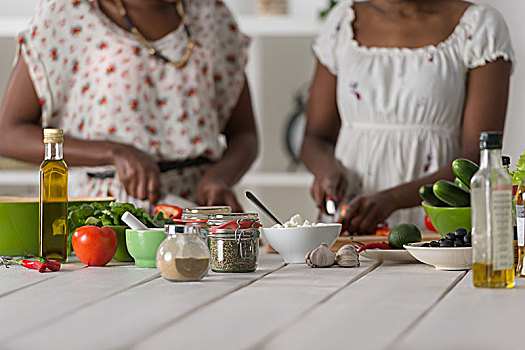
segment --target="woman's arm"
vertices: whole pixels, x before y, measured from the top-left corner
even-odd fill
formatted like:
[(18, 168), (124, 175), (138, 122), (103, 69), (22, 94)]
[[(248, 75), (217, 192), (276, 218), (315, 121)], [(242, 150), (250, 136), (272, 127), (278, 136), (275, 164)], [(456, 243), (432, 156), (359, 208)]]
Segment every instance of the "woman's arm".
[(234, 212), (243, 211), (232, 191), (231, 187), (238, 182), (241, 178), (248, 170), (258, 154), (258, 143), (257, 134), (251, 100), (250, 91), (246, 79), (238, 102), (227, 124), (224, 132), (227, 142), (227, 148), (220, 160), (207, 170), (203, 177), (199, 182), (197, 188), (197, 200), (200, 205), (227, 205), (231, 206)]
[[(505, 122), (511, 66), (510, 62), (499, 59), (496, 61), (473, 69), (469, 72), (461, 132), (461, 153), (460, 157), (470, 159), (478, 163), (479, 157), (479, 133), (483, 131), (503, 131)], [(454, 176), (449, 163), (430, 175), (416, 180), (387, 190), (369, 195), (356, 197), (350, 204), (347, 218), (355, 217), (350, 221), (349, 232), (371, 232), (395, 210), (417, 206), (421, 202), (417, 191), (421, 185), (432, 183), (440, 179), (452, 180)]]
[[(0, 112), (0, 155), (38, 164), (43, 160), (43, 136), (40, 124), (41, 111), (38, 99), (26, 65), (23, 59), (19, 59), (12, 72), (8, 83)], [(64, 156), (67, 163), (72, 166), (88, 166), (115, 165), (119, 179), (123, 182), (128, 194), (141, 199), (148, 199), (154, 203), (158, 200), (160, 187), (158, 166), (148, 155), (137, 150), (133, 147), (110, 141), (87, 141), (66, 137), (64, 144)]]
[(314, 175), (315, 179), (311, 189), (311, 194), (318, 207), (325, 211), (325, 200), (327, 196), (331, 196), (336, 200), (344, 195), (347, 187), (347, 181), (344, 168), (334, 155), (334, 150), (341, 124), (336, 101), (336, 93), (337, 77), (330, 73), (328, 69), (318, 61), (316, 70), (311, 87), (307, 110), (307, 124), (301, 152), (301, 159), (308, 168)]

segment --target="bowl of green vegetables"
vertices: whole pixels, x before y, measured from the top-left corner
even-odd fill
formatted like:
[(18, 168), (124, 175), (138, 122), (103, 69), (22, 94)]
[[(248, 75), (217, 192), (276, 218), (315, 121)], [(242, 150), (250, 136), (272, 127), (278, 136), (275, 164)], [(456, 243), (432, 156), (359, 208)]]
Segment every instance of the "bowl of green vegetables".
[[(16, 256), (35, 255), (39, 255), (39, 201), (38, 197), (0, 197), (0, 255)], [(70, 206), (98, 203), (105, 205), (115, 200), (112, 198), (70, 198), (69, 205)]]

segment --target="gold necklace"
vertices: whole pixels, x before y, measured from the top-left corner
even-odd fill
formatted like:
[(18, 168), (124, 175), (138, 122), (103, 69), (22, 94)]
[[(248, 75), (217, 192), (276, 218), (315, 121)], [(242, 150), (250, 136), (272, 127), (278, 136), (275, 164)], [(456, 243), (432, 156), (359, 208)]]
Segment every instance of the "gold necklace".
[(173, 61), (168, 58), (151, 46), (144, 36), (139, 31), (131, 21), (121, 0), (113, 0), (119, 11), (130, 32), (135, 35), (138, 40), (145, 46), (149, 54), (179, 69), (184, 67), (189, 59), (195, 45), (195, 43), (189, 27), (187, 17), (182, 0), (177, 1), (176, 5), (176, 9), (179, 16), (185, 32), (188, 38), (188, 43), (182, 58), (178, 61)]

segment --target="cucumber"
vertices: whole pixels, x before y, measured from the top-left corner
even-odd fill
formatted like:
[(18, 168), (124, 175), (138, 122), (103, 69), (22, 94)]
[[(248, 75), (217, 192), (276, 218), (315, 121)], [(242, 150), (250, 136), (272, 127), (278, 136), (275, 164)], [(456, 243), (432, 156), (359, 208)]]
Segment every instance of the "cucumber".
[(452, 169), (455, 176), (461, 180), (468, 188), (466, 188), (470, 190), (470, 183), (472, 176), (479, 170), (479, 166), (473, 162), (467, 159), (460, 158), (453, 161), (452, 164)]
[(470, 193), (466, 190), (449, 181), (445, 180), (440, 180), (433, 184), (433, 191), (435, 196), (442, 201), (453, 207), (466, 207), (470, 206)]
[(470, 190), (469, 186), (468, 186), (462, 181), (458, 178), (456, 177), (454, 180), (454, 184), (455, 184), (464, 189), (470, 192)]
[(447, 206), (447, 204), (437, 198), (434, 194), (433, 189), (433, 185), (431, 184), (426, 184), (428, 185), (424, 185), (419, 188), (419, 195), (423, 201), (427, 203), (432, 206), (436, 206), (440, 207)]

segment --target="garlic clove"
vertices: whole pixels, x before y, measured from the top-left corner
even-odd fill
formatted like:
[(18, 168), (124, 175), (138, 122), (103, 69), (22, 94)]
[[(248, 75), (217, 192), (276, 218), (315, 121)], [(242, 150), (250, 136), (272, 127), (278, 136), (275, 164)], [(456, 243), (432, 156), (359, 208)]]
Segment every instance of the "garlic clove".
[(359, 267), (360, 265), (359, 256), (356, 249), (353, 245), (343, 245), (335, 255), (335, 260), (338, 265), (342, 267)]
[(314, 249), (307, 254), (305, 260), (308, 266), (313, 267), (328, 267), (333, 265), (335, 260), (334, 254), (329, 248), (326, 243), (322, 243), (318, 248)]

